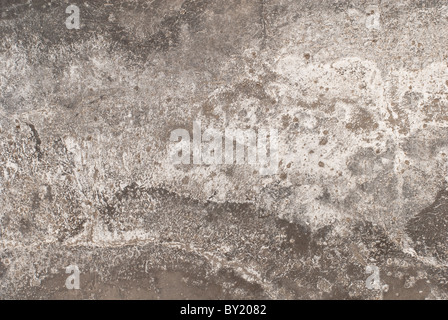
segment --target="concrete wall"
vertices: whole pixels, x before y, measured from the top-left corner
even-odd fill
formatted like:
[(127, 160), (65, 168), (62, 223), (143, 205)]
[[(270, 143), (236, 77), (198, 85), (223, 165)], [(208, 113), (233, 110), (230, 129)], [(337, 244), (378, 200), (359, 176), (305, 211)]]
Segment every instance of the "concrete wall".
[[(242, 0), (62, 1), (4, 1), (0, 4), (0, 298), (128, 299), (143, 298), (401, 299), (447, 298), (448, 290), (447, 211), (448, 97), (448, 4), (442, 0), (388, 1)], [(193, 143), (194, 123), (200, 123), (200, 135), (212, 128), (221, 133), (231, 129), (250, 130), (259, 139), (264, 131), (278, 134), (267, 146), (257, 141), (258, 149), (265, 146), (272, 162), (277, 155), (274, 172), (264, 173), (261, 162), (174, 164), (171, 157), (171, 133), (179, 128), (190, 135), (189, 153), (207, 148), (207, 141)], [(70, 290), (65, 287), (68, 265), (76, 265), (80, 271), (80, 290)], [(72, 3), (79, 9), (79, 29), (74, 12), (65, 10)]]

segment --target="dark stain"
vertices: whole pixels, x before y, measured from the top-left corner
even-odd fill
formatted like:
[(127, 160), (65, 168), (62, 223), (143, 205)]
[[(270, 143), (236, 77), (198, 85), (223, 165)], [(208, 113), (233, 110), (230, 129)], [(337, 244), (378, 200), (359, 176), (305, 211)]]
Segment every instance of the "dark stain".
[(386, 272), (381, 273), (381, 277), (380, 278), (382, 283), (386, 283), (388, 286), (388, 291), (384, 293), (384, 300), (424, 300), (427, 296), (431, 294), (431, 288), (429, 284), (423, 279), (416, 280), (412, 286), (406, 285), (406, 281), (410, 276), (417, 277), (416, 271), (407, 269), (408, 270), (402, 270), (402, 273), (406, 275), (401, 279), (394, 277), (388, 276)]
[(32, 198), (32, 206), (31, 204), (32, 210), (38, 210), (40, 206), (40, 198), (38, 192), (34, 192)]
[(346, 124), (346, 128), (354, 132), (367, 131), (371, 131), (377, 129), (379, 125), (376, 123), (372, 114), (366, 110), (362, 108), (358, 108), (356, 113), (355, 113), (351, 119), (351, 122)]
[(331, 194), (329, 193), (328, 188), (324, 188), (323, 194), (317, 197), (316, 200), (319, 200), (325, 202), (330, 202), (331, 198)]
[(41, 147), (41, 140), (37, 131), (34, 125), (29, 123), (26, 123), (30, 128), (32, 132), (33, 138), (35, 141), (35, 151), (39, 160), (41, 160), (42, 156)]
[(46, 188), (47, 191), (44, 197), (44, 199), (45, 199), (51, 202), (53, 201), (52, 189), (50, 185), (47, 185)]
[(84, 230), (84, 226), (87, 221), (86, 219), (80, 219), (77, 217), (72, 217), (70, 218), (71, 222), (59, 230), (58, 236), (58, 240), (59, 242), (63, 242), (67, 239), (75, 236), (79, 234)]
[(2, 262), (0, 260), (0, 279), (3, 278), (6, 273), (8, 269), (6, 265)]
[(311, 240), (311, 233), (309, 229), (297, 223), (292, 223), (286, 220), (280, 219), (276, 219), (276, 226), (280, 229), (285, 231), (287, 236), (286, 240), (283, 244), (283, 246), (288, 247), (292, 247), (296, 253), (302, 255), (308, 252), (310, 248)]
[(389, 238), (384, 231), (382, 227), (374, 225), (370, 222), (357, 222), (354, 228), (354, 234), (356, 234), (369, 250), (369, 258), (378, 263), (383, 263), (389, 258), (394, 257), (398, 257), (402, 255), (399, 247), (393, 242)]
[(434, 202), (428, 207), (424, 209), (407, 223), (406, 227), (406, 231), (414, 242), (416, 252), (421, 255), (428, 256), (433, 256), (442, 261), (446, 261), (448, 257), (448, 191), (444, 190), (438, 191), (438, 193)]
[(30, 221), (27, 219), (23, 218), (20, 220), (19, 227), (19, 231), (24, 235), (28, 234), (31, 230), (32, 226)]
[(322, 146), (327, 144), (328, 142), (328, 138), (326, 137), (324, 137), (320, 140), (319, 145), (323, 145)]

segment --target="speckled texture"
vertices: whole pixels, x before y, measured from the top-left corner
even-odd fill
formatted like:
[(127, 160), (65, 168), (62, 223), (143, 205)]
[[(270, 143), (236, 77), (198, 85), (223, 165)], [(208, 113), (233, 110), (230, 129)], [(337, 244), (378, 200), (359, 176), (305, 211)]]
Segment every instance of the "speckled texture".
[[(336, 1), (310, 0), (204, 0), (46, 1), (0, 1), (0, 297), (4, 299), (160, 299), (252, 299), (448, 299), (448, 129), (448, 4), (441, 0)], [(279, 162), (277, 174), (263, 175), (252, 165), (173, 165), (169, 158), (170, 133), (180, 127), (192, 132), (193, 121), (200, 121), (203, 128), (278, 129)], [(81, 290), (68, 290), (65, 286), (67, 265), (77, 265), (81, 272)], [(66, 8), (70, 3), (80, 7), (81, 29), (66, 29)], [(381, 287), (372, 289), (366, 285), (367, 266), (378, 266)]]

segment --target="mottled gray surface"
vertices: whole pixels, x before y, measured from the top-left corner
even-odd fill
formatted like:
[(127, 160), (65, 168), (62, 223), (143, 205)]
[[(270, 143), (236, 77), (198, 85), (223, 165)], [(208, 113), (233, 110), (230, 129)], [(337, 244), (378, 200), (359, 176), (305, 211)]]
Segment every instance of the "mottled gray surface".
[[(332, 1), (300, 0), (223, 0), (30, 1), (0, 0), (0, 298), (122, 299), (143, 298), (233, 299), (238, 298), (299, 299), (448, 299), (448, 127), (448, 4), (443, 0)], [(191, 131), (193, 121), (201, 121), (203, 128), (277, 128), (279, 135), (279, 171), (273, 175), (262, 175), (251, 165), (172, 165), (168, 153), (170, 132), (180, 127)], [(81, 290), (67, 290), (65, 267), (76, 264), (81, 272)], [(80, 7), (81, 29), (67, 29), (65, 9), (71, 3)], [(381, 288), (367, 288), (368, 266), (379, 267)]]

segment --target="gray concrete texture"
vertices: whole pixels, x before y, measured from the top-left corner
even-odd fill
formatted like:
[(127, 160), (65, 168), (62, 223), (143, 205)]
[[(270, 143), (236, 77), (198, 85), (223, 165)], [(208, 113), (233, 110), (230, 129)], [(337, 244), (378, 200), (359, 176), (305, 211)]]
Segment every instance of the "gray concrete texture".
[[(448, 299), (448, 129), (448, 2), (440, 0), (339, 1), (293, 0), (168, 0), (82, 1), (0, 0), (0, 299)], [(266, 128), (278, 131), (278, 172), (264, 175), (252, 164), (172, 164), (169, 152), (171, 131), (182, 127), (191, 133), (196, 120), (205, 128), (258, 130)], [(66, 266), (75, 265), (80, 269), (80, 290), (66, 288)], [(80, 28), (68, 29), (66, 24), (68, 5), (79, 7)]]

